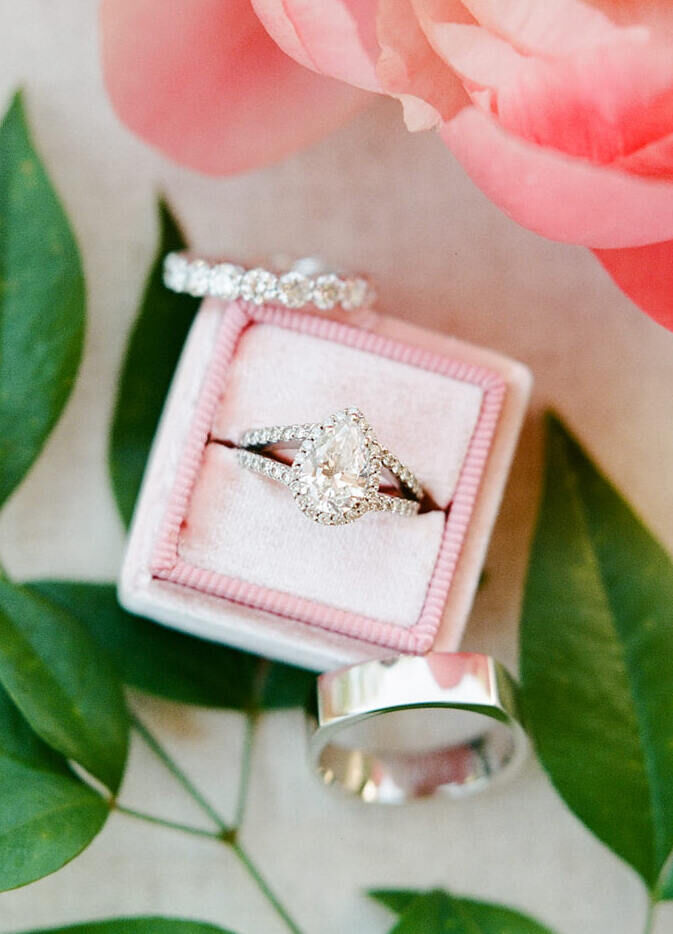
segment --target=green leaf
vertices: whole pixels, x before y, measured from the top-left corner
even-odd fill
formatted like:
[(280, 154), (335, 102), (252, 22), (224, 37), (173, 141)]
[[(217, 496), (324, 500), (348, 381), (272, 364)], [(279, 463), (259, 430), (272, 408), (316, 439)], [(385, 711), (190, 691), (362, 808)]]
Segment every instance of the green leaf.
[(64, 759), (42, 742), (29, 727), (4, 690), (0, 687), (0, 838), (0, 891), (22, 886), (57, 870), (84, 849), (102, 827), (108, 814), (108, 808), (102, 798), (70, 772)]
[(542, 762), (563, 799), (588, 828), (636, 870), (657, 897), (671, 893), (670, 864), (665, 868), (673, 847), (673, 564), (660, 545), (558, 421), (549, 419), (545, 485), (526, 586), (522, 620), (521, 665), (525, 711)]
[(4, 580), (0, 580), (0, 681), (37, 734), (51, 746), (66, 757), (74, 760), (114, 791), (119, 787), (127, 755), (129, 725), (121, 686), (108, 661), (84, 627), (75, 617), (42, 596)]
[(452, 934), (552, 934), (550, 929), (516, 911), (497, 905), (456, 897), (444, 891), (436, 890), (424, 893), (416, 893), (405, 890), (378, 890), (370, 893), (374, 898), (401, 915), (389, 934)]
[(252, 655), (189, 636), (125, 612), (118, 604), (114, 585), (58, 581), (39, 581), (25, 585), (31, 590), (42, 595), (74, 616), (86, 627), (93, 638), (108, 654), (122, 680), (149, 693), (186, 703), (237, 709), (259, 708), (268, 709), (303, 706), (314, 685), (315, 675), (304, 670), (278, 663), (273, 664)]
[(369, 896), (378, 901), (393, 912), (398, 915), (403, 913), (419, 895), (419, 890), (376, 889), (368, 892)]
[(309, 709), (315, 698), (315, 688), (317, 675), (311, 671), (277, 662), (270, 662), (255, 656), (247, 656), (255, 659), (255, 678), (249, 689), (250, 696), (257, 694), (256, 706), (261, 709), (282, 709), (300, 707)]
[(23, 934), (231, 934), (233, 933), (213, 924), (201, 922), (160, 917), (137, 917), (135, 918), (121, 918), (77, 924), (65, 927), (34, 930)]
[(130, 522), (153, 437), (182, 347), (200, 300), (171, 292), (162, 283), (163, 258), (167, 252), (185, 248), (184, 238), (166, 202), (159, 203), (160, 241), (157, 254), (147, 281), (137, 319), (128, 343), (117, 396), (109, 447), (109, 462), (112, 482), (118, 508), (127, 527)]
[(78, 250), (69, 223), (29, 138), (21, 97), (17, 93), (0, 126), (0, 505), (5, 501), (31, 467), (63, 409), (72, 388), (80, 360), (83, 342), (85, 303), (83, 274)]
[(673, 899), (673, 860), (669, 860), (668, 864), (663, 868), (660, 877), (660, 887), (657, 893), (657, 897), (662, 900), (669, 900)]

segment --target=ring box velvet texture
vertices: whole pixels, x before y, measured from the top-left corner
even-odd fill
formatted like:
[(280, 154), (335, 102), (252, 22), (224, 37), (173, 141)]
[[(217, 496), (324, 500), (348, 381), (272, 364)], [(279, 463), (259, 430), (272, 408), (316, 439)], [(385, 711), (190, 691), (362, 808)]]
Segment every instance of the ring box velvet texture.
[[(361, 313), (359, 325), (344, 313), (323, 315), (237, 302), (226, 305), (212, 299), (203, 302), (188, 338), (156, 436), (134, 518), (119, 585), (120, 600), (126, 608), (172, 626), (254, 652), (318, 670), (401, 652), (457, 649), (468, 616), (529, 395), (531, 379), (527, 368), (498, 354), (371, 312)], [(286, 486), (240, 467), (233, 444), (246, 428), (320, 421), (349, 405), (362, 409), (381, 443), (415, 471), (437, 507), (410, 519), (387, 513), (370, 513), (348, 525), (335, 527), (317, 525), (301, 513)]]

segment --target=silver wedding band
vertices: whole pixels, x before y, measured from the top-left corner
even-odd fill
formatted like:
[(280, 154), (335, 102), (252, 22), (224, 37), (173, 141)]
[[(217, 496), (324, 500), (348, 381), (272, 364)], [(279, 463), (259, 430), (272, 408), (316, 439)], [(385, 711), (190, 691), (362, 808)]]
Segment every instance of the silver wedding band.
[(391, 659), (370, 661), (319, 676), (317, 685), (318, 701), (317, 725), (309, 744), (311, 764), (324, 784), (337, 788), (368, 803), (397, 804), (441, 791), (454, 798), (481, 791), (513, 773), (525, 757), (529, 745), (521, 722), (516, 684), (505, 668), (489, 656), (475, 653), (431, 653), (425, 656), (399, 656)]

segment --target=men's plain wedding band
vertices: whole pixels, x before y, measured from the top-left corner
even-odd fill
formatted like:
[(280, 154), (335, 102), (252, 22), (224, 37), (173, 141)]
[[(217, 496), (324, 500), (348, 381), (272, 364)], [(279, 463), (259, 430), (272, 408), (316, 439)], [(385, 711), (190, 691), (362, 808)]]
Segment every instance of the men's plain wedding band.
[(368, 803), (396, 804), (442, 791), (455, 798), (485, 789), (514, 771), (525, 757), (529, 745), (520, 719), (516, 684), (505, 668), (490, 656), (474, 653), (431, 653), (425, 656), (398, 656), (390, 659), (369, 661), (319, 676), (317, 685), (318, 722), (309, 742), (310, 761), (325, 785), (336, 786)]

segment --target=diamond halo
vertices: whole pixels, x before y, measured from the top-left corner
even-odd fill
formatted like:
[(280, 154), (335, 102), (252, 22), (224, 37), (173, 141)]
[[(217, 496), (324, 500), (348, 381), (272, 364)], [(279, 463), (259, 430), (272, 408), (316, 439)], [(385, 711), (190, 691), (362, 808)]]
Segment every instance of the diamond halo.
[(300, 509), (310, 518), (323, 524), (344, 524), (362, 516), (373, 504), (373, 497), (378, 495), (381, 470), (381, 450), (361, 412), (354, 408), (335, 414), (325, 422), (315, 428), (311, 436), (303, 442), (293, 464), (291, 490)]
[[(248, 431), (240, 438), (239, 460), (242, 466), (284, 483), (290, 488), (296, 503), (308, 518), (322, 525), (341, 525), (349, 523), (370, 511), (388, 511), (404, 516), (417, 515), (423, 491), (418, 479), (378, 442), (371, 427), (360, 410), (354, 407), (336, 413), (322, 423), (303, 425), (282, 426)], [(290, 467), (254, 451), (268, 444), (300, 441), (299, 449)], [(380, 492), (381, 474), (384, 467), (391, 471), (414, 498), (409, 499)]]

